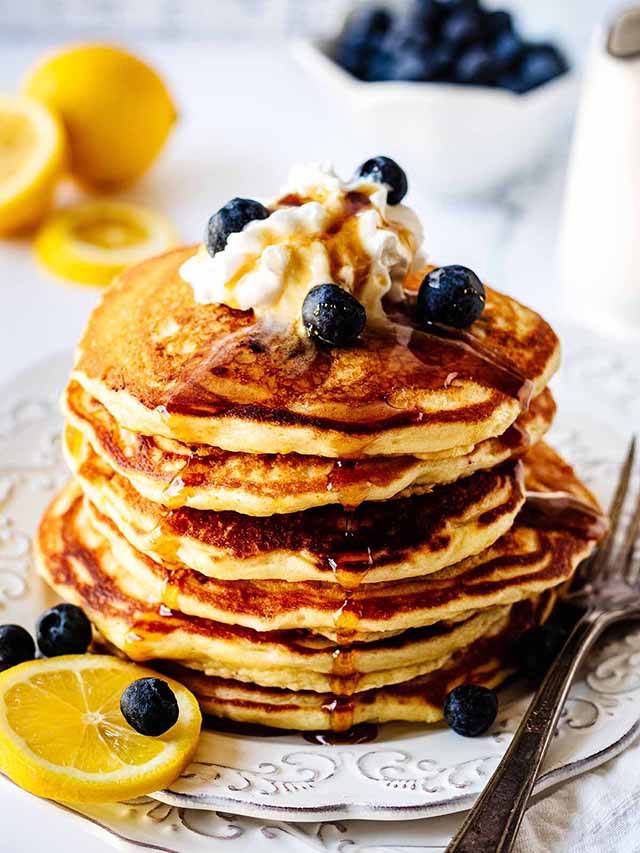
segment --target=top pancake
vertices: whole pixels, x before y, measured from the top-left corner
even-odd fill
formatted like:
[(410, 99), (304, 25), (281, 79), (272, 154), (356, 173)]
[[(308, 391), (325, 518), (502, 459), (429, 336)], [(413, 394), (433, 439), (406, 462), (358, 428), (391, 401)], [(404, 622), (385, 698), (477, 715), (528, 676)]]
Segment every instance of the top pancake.
[(148, 260), (122, 273), (93, 313), (79, 347), (74, 378), (109, 410), (119, 424), (132, 431), (248, 453), (297, 453), (342, 458), (379, 455), (432, 453), (479, 442), (502, 433), (520, 416), (527, 393), (537, 394), (545, 387), (559, 361), (559, 343), (551, 328), (538, 315), (508, 297), (488, 289), (486, 309), (464, 340), (443, 330), (428, 334), (413, 328), (407, 312), (397, 314), (383, 327), (367, 327), (359, 344), (348, 348), (323, 348), (295, 334), (292, 329), (278, 330), (256, 323), (252, 311), (240, 312), (221, 305), (197, 305), (190, 286), (179, 277), (179, 267), (195, 250), (185, 247)]

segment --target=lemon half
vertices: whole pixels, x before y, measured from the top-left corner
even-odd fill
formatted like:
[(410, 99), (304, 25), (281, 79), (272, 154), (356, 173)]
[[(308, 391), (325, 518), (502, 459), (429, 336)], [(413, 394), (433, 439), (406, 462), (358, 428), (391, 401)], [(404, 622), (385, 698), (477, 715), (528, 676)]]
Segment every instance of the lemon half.
[(167, 250), (176, 244), (177, 237), (172, 225), (164, 216), (138, 205), (107, 200), (97, 200), (60, 210), (47, 219), (37, 234), (35, 245), (37, 256), (51, 273), (79, 283), (106, 285), (126, 267)]
[(179, 721), (159, 738), (140, 735), (127, 724), (119, 708), (120, 698), (127, 685), (139, 678), (158, 674), (110, 656), (70, 655), (24, 663), (0, 674), (0, 768), (17, 784), (36, 795), (65, 802), (115, 802), (146, 794), (169, 785), (189, 763), (197, 747), (201, 725), (201, 713), (196, 699), (186, 688), (171, 679), (165, 678), (174, 692), (179, 706)]
[(35, 224), (44, 214), (50, 206), (54, 189), (64, 169), (66, 153), (66, 139), (62, 125), (54, 113), (38, 101), (24, 96), (0, 95), (0, 234), (15, 232)]

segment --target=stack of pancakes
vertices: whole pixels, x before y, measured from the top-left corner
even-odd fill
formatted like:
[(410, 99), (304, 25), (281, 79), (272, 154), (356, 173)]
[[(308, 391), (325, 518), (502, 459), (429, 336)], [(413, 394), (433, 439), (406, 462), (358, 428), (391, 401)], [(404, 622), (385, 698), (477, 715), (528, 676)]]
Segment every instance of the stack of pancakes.
[(533, 311), (490, 289), (483, 316), (465, 334), (446, 329), (415, 330), (408, 315), (395, 315), (385, 329), (367, 329), (357, 346), (334, 350), (256, 322), (252, 312), (198, 304), (177, 271), (194, 249), (179, 249), (130, 269), (110, 288), (89, 321), (65, 397), (65, 448), (74, 478), (45, 513), (36, 546), (40, 572), (62, 597), (83, 607), (104, 639), (134, 660), (154, 660), (193, 689), (207, 713), (292, 729), (342, 730), (363, 721), (439, 720), (447, 691), (463, 681), (495, 686), (518, 666), (513, 652), (520, 634), (546, 619), (560, 590), (604, 530), (596, 502), (569, 467), (542, 440), (556, 410), (547, 384), (559, 361), (559, 342), (550, 327)]

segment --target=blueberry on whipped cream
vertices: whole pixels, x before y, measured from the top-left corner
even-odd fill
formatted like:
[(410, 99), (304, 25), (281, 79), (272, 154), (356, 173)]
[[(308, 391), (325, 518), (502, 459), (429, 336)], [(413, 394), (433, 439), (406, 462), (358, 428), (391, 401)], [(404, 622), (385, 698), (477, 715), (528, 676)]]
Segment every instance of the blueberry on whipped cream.
[(407, 193), (408, 187), (407, 177), (403, 169), (391, 158), (384, 156), (377, 156), (366, 161), (359, 167), (356, 174), (363, 178), (367, 178), (375, 182), (385, 184), (388, 188), (387, 202), (391, 205), (396, 205), (400, 203)]
[(366, 312), (360, 303), (347, 291), (332, 283), (317, 285), (309, 291), (302, 305), (302, 316), (305, 327), (311, 337), (331, 346), (343, 347), (352, 344), (363, 331), (366, 320)]
[(432, 269), (425, 277), (420, 287), (417, 299), (416, 320), (422, 326), (435, 322), (461, 329), (466, 329), (480, 317), (485, 306), (486, 298), (485, 288), (476, 274), (468, 268), (460, 265), (451, 265)]
[(253, 312), (257, 322), (292, 328), (302, 337), (308, 334), (301, 307), (314, 287), (330, 283), (354, 298), (365, 312), (368, 324), (387, 322), (383, 301), (399, 302), (404, 298), (403, 285), (408, 272), (425, 264), (418, 251), (422, 243), (422, 228), (412, 209), (399, 203), (406, 191), (406, 178), (399, 166), (386, 158), (373, 158), (348, 181), (341, 179), (327, 163), (294, 166), (276, 198), (264, 205), (257, 201), (235, 199), (211, 217), (205, 244), (181, 266), (180, 276), (191, 285), (196, 302), (203, 304), (223, 304), (233, 309)]
[(205, 238), (205, 242), (208, 253), (213, 257), (219, 252), (223, 251), (226, 246), (229, 235), (241, 231), (250, 221), (266, 219), (271, 213), (260, 202), (250, 199), (235, 197), (211, 216), (208, 222)]

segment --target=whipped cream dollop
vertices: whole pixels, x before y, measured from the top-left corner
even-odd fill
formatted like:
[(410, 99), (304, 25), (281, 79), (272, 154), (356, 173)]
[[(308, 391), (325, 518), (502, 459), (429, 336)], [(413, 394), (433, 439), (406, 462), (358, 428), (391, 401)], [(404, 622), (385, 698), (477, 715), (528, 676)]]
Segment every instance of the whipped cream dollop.
[(351, 292), (366, 309), (368, 322), (384, 319), (383, 296), (397, 302), (403, 298), (402, 283), (417, 258), (422, 241), (422, 229), (416, 214), (406, 205), (388, 205), (386, 186), (359, 176), (345, 183), (328, 164), (295, 165), (277, 199), (266, 207), (272, 211), (268, 218), (249, 222), (241, 232), (229, 234), (225, 249), (211, 256), (204, 245), (182, 265), (179, 275), (192, 286), (196, 301), (203, 304), (221, 303), (240, 310), (252, 309), (256, 315), (288, 323), (300, 322), (301, 307), (307, 292), (316, 285), (332, 282)]

